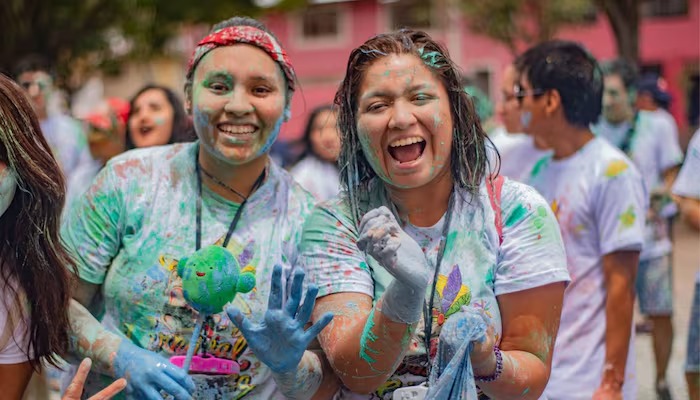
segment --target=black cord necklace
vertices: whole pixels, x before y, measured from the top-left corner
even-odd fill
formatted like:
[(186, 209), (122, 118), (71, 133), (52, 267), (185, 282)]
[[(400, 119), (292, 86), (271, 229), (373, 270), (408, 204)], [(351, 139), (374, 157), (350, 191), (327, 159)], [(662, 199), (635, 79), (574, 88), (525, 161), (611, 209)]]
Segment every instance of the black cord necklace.
[[(200, 172), (219, 185), (225, 188), (243, 199), (234, 216), (230, 224), (222, 246), (226, 248), (235, 229), (241, 217), (243, 209), (246, 204), (249, 197), (244, 196), (236, 190), (225, 184), (202, 168), (198, 160), (198, 155), (195, 156), (195, 164), (198, 192), (196, 207), (196, 235), (195, 250), (201, 249), (202, 231), (201, 227), (202, 223), (202, 180)], [(251, 190), (251, 194), (261, 186), (264, 180), (267, 171), (264, 168), (263, 170), (253, 185)]]
[(423, 312), (424, 320), (424, 344), (426, 349), (428, 377), (429, 377), (432, 368), (431, 353), (432, 319), (432, 312), (436, 289), (436, 286), (441, 265), (446, 248), (448, 234), (453, 212), (454, 204), (456, 194), (454, 188), (450, 195), (444, 225), (442, 231), (442, 235), (438, 251), (430, 296), (428, 302), (424, 302)]
[(639, 112), (636, 112), (632, 122), (630, 126), (627, 130), (619, 147), (621, 151), (622, 151), (629, 157), (631, 153), (631, 148), (637, 132), (636, 130), (639, 122)]

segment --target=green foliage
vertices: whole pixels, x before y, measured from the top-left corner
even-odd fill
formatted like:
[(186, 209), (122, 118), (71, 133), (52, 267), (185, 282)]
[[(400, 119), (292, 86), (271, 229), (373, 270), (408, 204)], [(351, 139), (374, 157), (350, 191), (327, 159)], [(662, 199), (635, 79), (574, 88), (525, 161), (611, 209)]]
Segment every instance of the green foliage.
[[(3, 0), (0, 9), (0, 71), (11, 74), (16, 63), (21, 58), (30, 54), (39, 54), (47, 58), (55, 67), (58, 80), (70, 89), (78, 84), (69, 79), (95, 68), (103, 68), (109, 71), (118, 71), (120, 63), (131, 57), (143, 59), (163, 53), (168, 42), (184, 24), (212, 24), (234, 15), (258, 16), (263, 10), (255, 5), (253, 0), (22, 0)], [(281, 0), (276, 8), (287, 9), (304, 5), (305, 0)], [(122, 44), (115, 47), (115, 41)]]
[(463, 8), (469, 20), (470, 26), (473, 31), (490, 37), (506, 45), (512, 53), (516, 54), (521, 47), (528, 46), (554, 37), (558, 28), (563, 24), (583, 22), (595, 12), (595, 10), (591, 0), (491, 0), (487, 1), (473, 0), (461, 0)]

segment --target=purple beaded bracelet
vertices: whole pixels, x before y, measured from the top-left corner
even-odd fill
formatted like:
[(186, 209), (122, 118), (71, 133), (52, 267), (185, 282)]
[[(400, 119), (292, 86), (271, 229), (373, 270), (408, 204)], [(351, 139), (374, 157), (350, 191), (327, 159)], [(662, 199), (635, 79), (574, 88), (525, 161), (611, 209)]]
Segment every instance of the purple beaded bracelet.
[(497, 345), (493, 347), (496, 359), (496, 367), (494, 373), (490, 376), (474, 376), (474, 380), (481, 382), (492, 382), (499, 378), (503, 370), (503, 366), (502, 355), (500, 350)]

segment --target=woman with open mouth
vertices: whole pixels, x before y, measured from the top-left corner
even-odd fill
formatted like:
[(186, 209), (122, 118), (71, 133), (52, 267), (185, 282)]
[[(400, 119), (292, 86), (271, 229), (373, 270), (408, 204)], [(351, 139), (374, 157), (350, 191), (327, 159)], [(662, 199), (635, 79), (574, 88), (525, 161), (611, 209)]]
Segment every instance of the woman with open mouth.
[[(345, 78), (335, 97), (343, 137), (339, 164), (344, 192), (340, 197), (317, 206), (305, 223), (299, 262), (320, 289), (312, 320), (332, 311), (334, 322), (318, 336), (332, 367), (347, 389), (342, 398), (362, 399), (421, 398), (434, 387), (425, 388), (432, 367), (442, 370), (465, 340), (467, 331), (475, 335), (470, 356), (474, 378), (458, 384), (490, 398), (538, 399), (547, 382), (565, 285), (569, 278), (562, 241), (556, 220), (545, 200), (530, 187), (499, 177), (490, 177), (484, 142), (486, 138), (469, 97), (462, 89), (460, 75), (445, 49), (423, 32), (406, 30), (374, 36), (350, 54)], [(433, 362), (440, 343), (441, 362)]]
[(149, 84), (143, 87), (131, 98), (129, 111), (127, 119), (126, 150), (184, 142), (193, 142), (196, 138), (182, 102), (171, 88), (159, 85)]

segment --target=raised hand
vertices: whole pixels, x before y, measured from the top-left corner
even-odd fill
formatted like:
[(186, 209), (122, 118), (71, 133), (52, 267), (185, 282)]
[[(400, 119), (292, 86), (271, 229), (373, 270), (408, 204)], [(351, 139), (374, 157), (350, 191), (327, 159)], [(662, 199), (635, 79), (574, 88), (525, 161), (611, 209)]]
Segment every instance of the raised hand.
[[(66, 390), (61, 400), (80, 400), (84, 389), (84, 385), (92, 365), (92, 362), (90, 358), (85, 358), (81, 363), (75, 376)], [(89, 398), (88, 400), (107, 400), (119, 393), (127, 386), (126, 379), (120, 378), (115, 381), (107, 387)]]
[(116, 377), (126, 378), (127, 382), (126, 392), (127, 398), (154, 400), (162, 400), (161, 391), (171, 395), (177, 400), (192, 399), (191, 393), (196, 389), (192, 380), (183, 369), (177, 367), (164, 358), (157, 354), (141, 348), (135, 345), (127, 339), (123, 339), (113, 361), (113, 367)]
[(304, 329), (311, 316), (318, 290), (314, 285), (309, 285), (303, 304), (300, 305), (303, 288), (304, 271), (300, 269), (294, 271), (292, 284), (287, 303), (283, 308), (282, 271), (282, 266), (276, 265), (273, 270), (268, 306), (263, 321), (257, 324), (250, 321), (236, 308), (230, 305), (225, 309), (231, 320), (239, 329), (247, 341), (248, 345), (255, 355), (275, 373), (282, 374), (295, 371), (309, 344), (332, 319), (332, 314), (328, 313), (322, 316), (318, 322), (306, 330)]
[(409, 287), (421, 290), (426, 287), (430, 279), (430, 273), (424, 253), (418, 244), (402, 230), (394, 216), (387, 207), (382, 206), (367, 213), (362, 218), (359, 229), (359, 238), (357, 244), (360, 249), (370, 255), (398, 280)]

